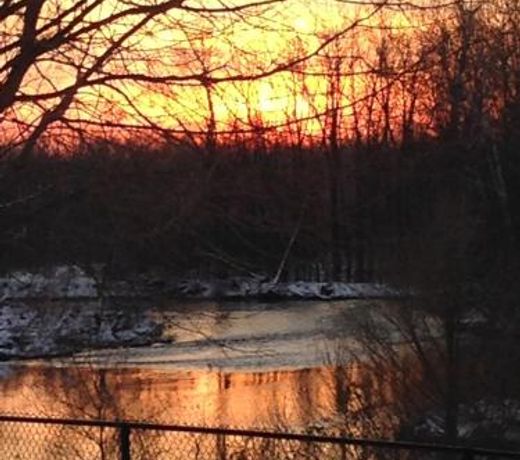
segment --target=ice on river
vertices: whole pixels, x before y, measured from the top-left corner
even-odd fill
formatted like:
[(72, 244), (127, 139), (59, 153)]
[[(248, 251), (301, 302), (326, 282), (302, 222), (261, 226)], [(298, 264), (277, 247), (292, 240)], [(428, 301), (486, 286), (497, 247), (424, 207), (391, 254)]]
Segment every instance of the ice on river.
[(150, 314), (154, 321), (163, 325), (163, 336), (161, 341), (148, 346), (89, 351), (75, 356), (74, 363), (93, 362), (99, 365), (191, 369), (219, 369), (224, 370), (302, 368), (320, 365), (324, 363), (335, 364), (339, 361), (348, 361), (362, 352), (362, 347), (358, 339), (360, 325), (366, 316), (379, 317), (383, 322), (382, 303), (376, 304), (372, 301), (351, 300), (347, 301), (327, 302), (310, 301), (304, 302), (263, 303), (241, 302), (220, 304), (211, 302), (165, 305), (151, 309)]

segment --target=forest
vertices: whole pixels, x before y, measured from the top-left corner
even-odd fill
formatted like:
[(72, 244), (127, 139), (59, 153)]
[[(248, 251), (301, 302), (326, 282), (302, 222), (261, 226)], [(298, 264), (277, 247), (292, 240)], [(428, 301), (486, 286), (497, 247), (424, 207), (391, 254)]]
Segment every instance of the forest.
[[(305, 17), (297, 5), (284, 17), (276, 5), (246, 5), (221, 17), (207, 8), (175, 14), (186, 6), (159, 3), (154, 11), (130, 2), (128, 9), (108, 13), (97, 22), (88, 16), (95, 4), (60, 6), (58, 2), (34, 2), (57, 12), (31, 23), (31, 12), (23, 0), (2, 5), (2, 88), (0, 93), (3, 133), (0, 166), (0, 266), (5, 270), (61, 264), (102, 264), (116, 276), (156, 270), (177, 275), (200, 277), (256, 276), (289, 280), (411, 282), (405, 274), (458, 271), (464, 279), (476, 282), (516, 269), (519, 198), (520, 55), (519, 6), (516, 0), (470, 1), (457, 0), (446, 5), (384, 1), (361, 5), (333, 2), (325, 15), (311, 9)], [(138, 14), (148, 19), (125, 31), (118, 20)], [(158, 37), (166, 30), (169, 37), (153, 46), (131, 37)], [(233, 40), (245, 33), (251, 27), (255, 37), (243, 45)], [(113, 33), (104, 39), (96, 34), (104, 27)], [(281, 24), (271, 24), (279, 15)]]

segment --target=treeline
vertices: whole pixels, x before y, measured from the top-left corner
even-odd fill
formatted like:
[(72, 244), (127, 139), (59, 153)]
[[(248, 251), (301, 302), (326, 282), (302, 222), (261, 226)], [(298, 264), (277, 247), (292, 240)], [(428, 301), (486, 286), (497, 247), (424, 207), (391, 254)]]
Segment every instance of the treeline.
[(369, 281), (387, 280), (407, 258), (449, 259), (458, 255), (484, 274), (500, 255), (510, 251), (519, 226), (519, 166), (514, 142), (506, 144), (498, 152), (507, 186), (507, 210), (500, 208), (503, 197), (496, 189), (494, 170), (487, 149), (469, 151), (439, 140), (425, 140), (405, 150), (344, 146), (337, 152), (341, 162), (332, 169), (330, 153), (313, 148), (298, 150), (285, 148), (257, 151), (222, 149), (209, 156), (181, 150), (148, 150), (130, 145), (101, 144), (90, 148), (88, 153), (66, 156), (40, 154), (20, 163), (5, 165), (1, 185), (4, 204), (1, 210), (1, 264), (4, 269), (62, 263), (105, 264), (114, 272), (162, 269), (184, 275), (219, 276), (253, 273), (273, 277), (279, 272), (285, 279)]

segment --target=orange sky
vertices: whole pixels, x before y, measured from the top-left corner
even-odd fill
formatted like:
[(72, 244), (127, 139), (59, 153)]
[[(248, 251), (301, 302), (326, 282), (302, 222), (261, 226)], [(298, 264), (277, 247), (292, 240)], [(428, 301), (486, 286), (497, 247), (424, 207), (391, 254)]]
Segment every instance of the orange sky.
[[(114, 57), (108, 67), (111, 71), (127, 71), (147, 73), (156, 76), (173, 75), (182, 76), (207, 70), (214, 77), (261, 73), (316, 50), (326, 38), (359, 20), (362, 27), (346, 34), (339, 43), (332, 46), (322, 53), (335, 55), (343, 52), (342, 72), (361, 71), (366, 67), (362, 61), (349, 59), (349, 54), (373, 55), (379, 32), (373, 27), (382, 24), (382, 15), (369, 16), (374, 7), (358, 7), (333, 0), (311, 1), (291, 0), (265, 9), (261, 14), (247, 15), (239, 19), (234, 15), (203, 16), (178, 12), (163, 16), (126, 42), (127, 51)], [(209, 117), (208, 91), (195, 82), (171, 83), (166, 85), (142, 84), (126, 81), (115, 84), (113, 88), (93, 87), (82, 89), (66, 115), (73, 120), (105, 121), (131, 125), (146, 125), (148, 121), (167, 129), (205, 131)], [(256, 81), (221, 83), (212, 86), (210, 95), (217, 123), (217, 130), (248, 129), (255, 123), (269, 126), (284, 124), (289, 119), (312, 117), (326, 110), (328, 102), (326, 94), (330, 79), (320, 76), (306, 76), (282, 72)], [(96, 31), (92, 44), (60, 56), (38, 63), (27, 75), (22, 89), (26, 94), (43, 93), (66, 87), (74, 81), (77, 64), (83, 60), (87, 65), (98, 40), (102, 49), (107, 38), (118, 36), (118, 26)], [(44, 109), (55, 104), (57, 100), (49, 100), (38, 106), (26, 103), (17, 105), (13, 118), (36, 123)], [(396, 12), (385, 15), (384, 24), (402, 29), (410, 26), (411, 16)], [(323, 71), (327, 58), (320, 57), (301, 64), (298, 68), (312, 72)], [(118, 3), (108, 0), (95, 13), (99, 18), (118, 9)], [(358, 90), (364, 86), (363, 77), (345, 77), (341, 84)], [(316, 120), (303, 123), (306, 131), (319, 131), (320, 125)], [(340, 105), (348, 105), (350, 101), (346, 90), (342, 90)], [(49, 15), (60, 2), (48, 1)], [(128, 25), (120, 24), (122, 30)]]

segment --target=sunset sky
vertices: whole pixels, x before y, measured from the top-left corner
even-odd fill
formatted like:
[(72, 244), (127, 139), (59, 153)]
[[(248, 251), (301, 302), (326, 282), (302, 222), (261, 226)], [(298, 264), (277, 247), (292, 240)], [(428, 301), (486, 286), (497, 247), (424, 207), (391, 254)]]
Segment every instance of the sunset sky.
[[(326, 0), (308, 2), (290, 0), (232, 13), (194, 11), (206, 8), (222, 8), (221, 2), (190, 2), (183, 5), (189, 9), (175, 9), (154, 18), (125, 40), (89, 78), (92, 83), (81, 85), (66, 112), (65, 125), (88, 130), (143, 126), (170, 130), (174, 132), (205, 132), (211, 124), (213, 130), (224, 132), (281, 126), (298, 121), (302, 130), (313, 133), (321, 129), (319, 117), (330, 109), (331, 73), (338, 72), (336, 107), (340, 107), (342, 116), (348, 116), (353, 103), (367, 91), (368, 83), (365, 73), (376, 67), (381, 45), (387, 37), (399, 35), (403, 37), (425, 25), (424, 15), (407, 9), (385, 8), (372, 4)], [(94, 29), (58, 49), (42, 54), (26, 74), (19, 92), (22, 97), (3, 118), (4, 136), (23, 139), (40, 120), (43, 114), (56, 106), (60, 99), (51, 95), (73, 86), (81, 72), (86, 72), (107, 49), (143, 17), (136, 14)], [(53, 22), (67, 7), (60, 1), (45, 1), (39, 20), (39, 40), (55, 34), (75, 20), (73, 14), (57, 26)], [(125, 3), (106, 0), (87, 14), (78, 27), (112, 16), (127, 8)], [(2, 24), (2, 41), (9, 45), (22, 31), (21, 21), (8, 17)], [(0, 54), (1, 61), (7, 63), (14, 56), (14, 51)], [(63, 130), (64, 123), (53, 123), (50, 128)]]

